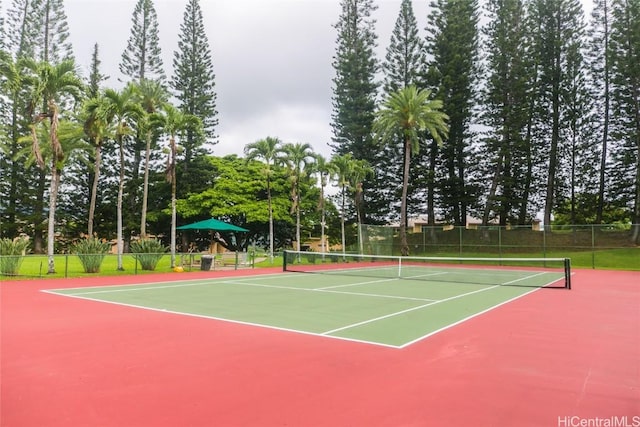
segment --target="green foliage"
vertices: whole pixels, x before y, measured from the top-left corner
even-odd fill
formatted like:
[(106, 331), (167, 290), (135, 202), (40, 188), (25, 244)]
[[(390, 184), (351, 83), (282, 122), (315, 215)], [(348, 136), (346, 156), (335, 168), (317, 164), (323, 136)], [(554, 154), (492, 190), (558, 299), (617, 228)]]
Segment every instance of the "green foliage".
[(140, 81), (144, 79), (164, 81), (166, 77), (163, 68), (163, 64), (159, 39), (159, 28), (157, 14), (152, 0), (139, 0), (136, 5), (132, 17), (132, 23), (131, 34), (127, 44), (127, 48), (123, 51), (121, 62), (119, 67), (121, 72), (132, 80), (138, 80)]
[(188, 132), (181, 142), (185, 149), (185, 159), (188, 163), (195, 154), (196, 150), (206, 142), (215, 143), (215, 128), (218, 123), (216, 107), (215, 77), (211, 55), (211, 51), (207, 37), (199, 0), (189, 0), (185, 8), (183, 22), (180, 27), (181, 32), (179, 36), (178, 48), (174, 53), (174, 75), (171, 81), (171, 85), (180, 103), (179, 107), (184, 113), (196, 116), (203, 122), (203, 132)]
[(371, 137), (371, 125), (374, 119), (377, 90), (376, 73), (378, 69), (378, 61), (375, 56), (377, 35), (374, 28), (375, 24), (372, 14), (377, 8), (373, 0), (342, 0), (339, 21), (335, 26), (338, 33), (338, 42), (333, 64), (336, 74), (334, 80), (332, 126), (335, 144), (331, 144), (337, 154), (345, 154), (351, 152), (355, 158), (371, 161), (376, 154)]
[(142, 239), (141, 240), (135, 241), (131, 243), (131, 250), (134, 254), (134, 258), (140, 263), (142, 270), (148, 270), (153, 271), (168, 248), (163, 245), (158, 239)]
[(98, 273), (105, 256), (109, 251), (111, 246), (108, 242), (104, 242), (96, 238), (91, 238), (87, 239), (83, 239), (74, 245), (73, 251), (76, 253), (83, 267), (85, 273)]
[(0, 274), (5, 275), (17, 275), (21, 264), (23, 256), (26, 252), (29, 244), (29, 241), (25, 238), (21, 238), (11, 239), (5, 238), (0, 240)]

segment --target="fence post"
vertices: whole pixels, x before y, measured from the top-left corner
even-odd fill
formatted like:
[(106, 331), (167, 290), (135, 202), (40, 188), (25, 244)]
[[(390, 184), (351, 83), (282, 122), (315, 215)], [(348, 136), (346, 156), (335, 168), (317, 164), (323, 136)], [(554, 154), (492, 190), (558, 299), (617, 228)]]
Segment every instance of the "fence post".
[(591, 250), (592, 258), (592, 269), (595, 269), (595, 225), (591, 225), (592, 237), (592, 252)]
[(67, 278), (68, 278), (68, 261), (69, 255), (67, 254), (65, 254), (65, 266), (64, 277)]

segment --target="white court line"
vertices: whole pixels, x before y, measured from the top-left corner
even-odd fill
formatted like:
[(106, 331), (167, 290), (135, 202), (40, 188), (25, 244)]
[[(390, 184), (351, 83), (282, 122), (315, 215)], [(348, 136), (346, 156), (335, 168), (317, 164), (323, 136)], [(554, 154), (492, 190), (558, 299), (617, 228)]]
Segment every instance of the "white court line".
[(151, 290), (171, 288), (176, 288), (197, 286), (201, 286), (210, 284), (212, 282), (208, 282), (190, 283), (186, 284), (186, 283), (181, 284), (160, 286), (155, 285), (136, 288), (112, 289), (114, 288), (94, 291), (80, 292), (77, 293), (63, 294), (60, 292), (64, 290), (52, 291), (45, 290), (44, 292), (66, 295), (75, 296), (83, 295), (102, 294), (107, 293), (130, 292)]
[(329, 334), (337, 332), (343, 330), (348, 329), (370, 323), (387, 318), (392, 317), (427, 307), (463, 297), (473, 294), (483, 292), (484, 292), (498, 287), (502, 285), (496, 285), (489, 287), (465, 293), (444, 299), (435, 301), (430, 303), (386, 315), (360, 322), (356, 323), (332, 330), (324, 332), (323, 334)]
[[(217, 282), (223, 278), (210, 277), (212, 278), (187, 279), (155, 282), (124, 284), (108, 284), (96, 286), (73, 288), (44, 289), (40, 291), (47, 293), (53, 293), (57, 294), (64, 291), (70, 291), (76, 289), (95, 289), (118, 288), (133, 288), (140, 286), (141, 291), (147, 287), (158, 288), (156, 285), (163, 284), (168, 284), (170, 283), (177, 284), (173, 287), (188, 286), (192, 286), (193, 281), (199, 284), (207, 284)], [(267, 273), (256, 275), (237, 276), (238, 279), (247, 278), (252, 278), (269, 279), (289, 276), (289, 274), (280, 272), (281, 273)]]
[(529, 279), (535, 277), (545, 274), (547, 274), (547, 272), (541, 272), (536, 274), (524, 277), (506, 282), (505, 282), (500, 285), (507, 285), (518, 282), (520, 281)]
[[(339, 331), (348, 329), (381, 320), (424, 308), (470, 295), (482, 292), (523, 280), (539, 276), (547, 272), (542, 272), (515, 280), (473, 291), (457, 295), (440, 300), (438, 300), (412, 308), (393, 313), (364, 321), (356, 323), (332, 330), (324, 332), (323, 334), (331, 334)], [(477, 315), (485, 312), (500, 305), (504, 304), (504, 302), (500, 304), (492, 307), (480, 313), (476, 314)], [(460, 321), (448, 326), (447, 328), (461, 322)], [(525, 295), (533, 291), (531, 291), (524, 294)]]
[(537, 291), (557, 281), (557, 279), (549, 282), (541, 286), (502, 302), (492, 306), (482, 311), (473, 314), (453, 323), (447, 325), (439, 329), (430, 332), (424, 335), (406, 343), (398, 347), (400, 348), (404, 348), (438, 333), (458, 325), (464, 322), (481, 315), (493, 310), (499, 307), (514, 301), (525, 296)]
[(318, 333), (269, 325), (225, 318), (171, 310), (132, 304), (111, 301), (75, 295), (68, 294), (52, 293), (55, 295), (69, 297), (84, 300), (110, 304), (127, 307), (177, 315), (214, 320), (237, 324), (276, 330), (307, 335), (341, 340), (345, 341), (361, 343), (396, 349), (401, 348), (398, 346), (379, 342), (362, 340), (344, 337), (328, 336)]
[[(248, 283), (236, 281), (230, 282), (221, 282), (221, 283), (245, 286), (249, 286), (269, 288), (293, 290), (311, 292), (330, 293), (362, 296), (383, 298), (408, 300), (413, 301), (438, 301), (436, 300), (423, 298), (409, 297), (393, 295), (377, 294), (358, 292), (336, 291), (331, 289), (339, 286), (324, 288), (304, 288), (288, 286), (265, 285), (263, 284)], [(360, 284), (374, 283), (393, 280), (398, 280), (396, 279), (387, 279), (383, 280), (366, 282), (361, 282), (356, 284), (346, 285), (339, 285), (342, 286), (354, 286)]]
[(330, 286), (318, 288), (314, 289), (321, 290), (326, 290), (344, 287), (358, 286), (360, 285), (378, 283), (393, 281), (399, 280), (397, 279), (399, 278), (396, 277), (392, 278), (388, 278), (361, 282), (346, 284)]

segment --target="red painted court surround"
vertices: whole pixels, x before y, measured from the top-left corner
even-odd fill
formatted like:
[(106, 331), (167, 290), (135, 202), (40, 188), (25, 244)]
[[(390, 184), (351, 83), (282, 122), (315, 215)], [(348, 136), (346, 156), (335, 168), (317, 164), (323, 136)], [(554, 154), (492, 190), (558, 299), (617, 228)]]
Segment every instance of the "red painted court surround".
[(221, 276), (222, 272), (200, 272), (146, 276), (12, 282), (0, 283), (0, 427), (53, 426), (521, 426), (568, 426), (583, 420), (626, 417), (627, 422), (640, 421), (640, 272), (575, 270), (572, 290), (552, 289), (535, 292), (401, 350), (82, 300), (44, 293), (39, 290), (98, 285), (149, 282)]

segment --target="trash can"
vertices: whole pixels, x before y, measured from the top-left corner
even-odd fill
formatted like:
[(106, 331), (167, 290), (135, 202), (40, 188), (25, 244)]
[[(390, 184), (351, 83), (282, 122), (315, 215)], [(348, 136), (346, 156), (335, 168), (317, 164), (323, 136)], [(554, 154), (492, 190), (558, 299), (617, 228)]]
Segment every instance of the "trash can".
[(210, 255), (203, 255), (201, 258), (201, 270), (204, 271), (210, 271), (213, 264), (214, 257)]

